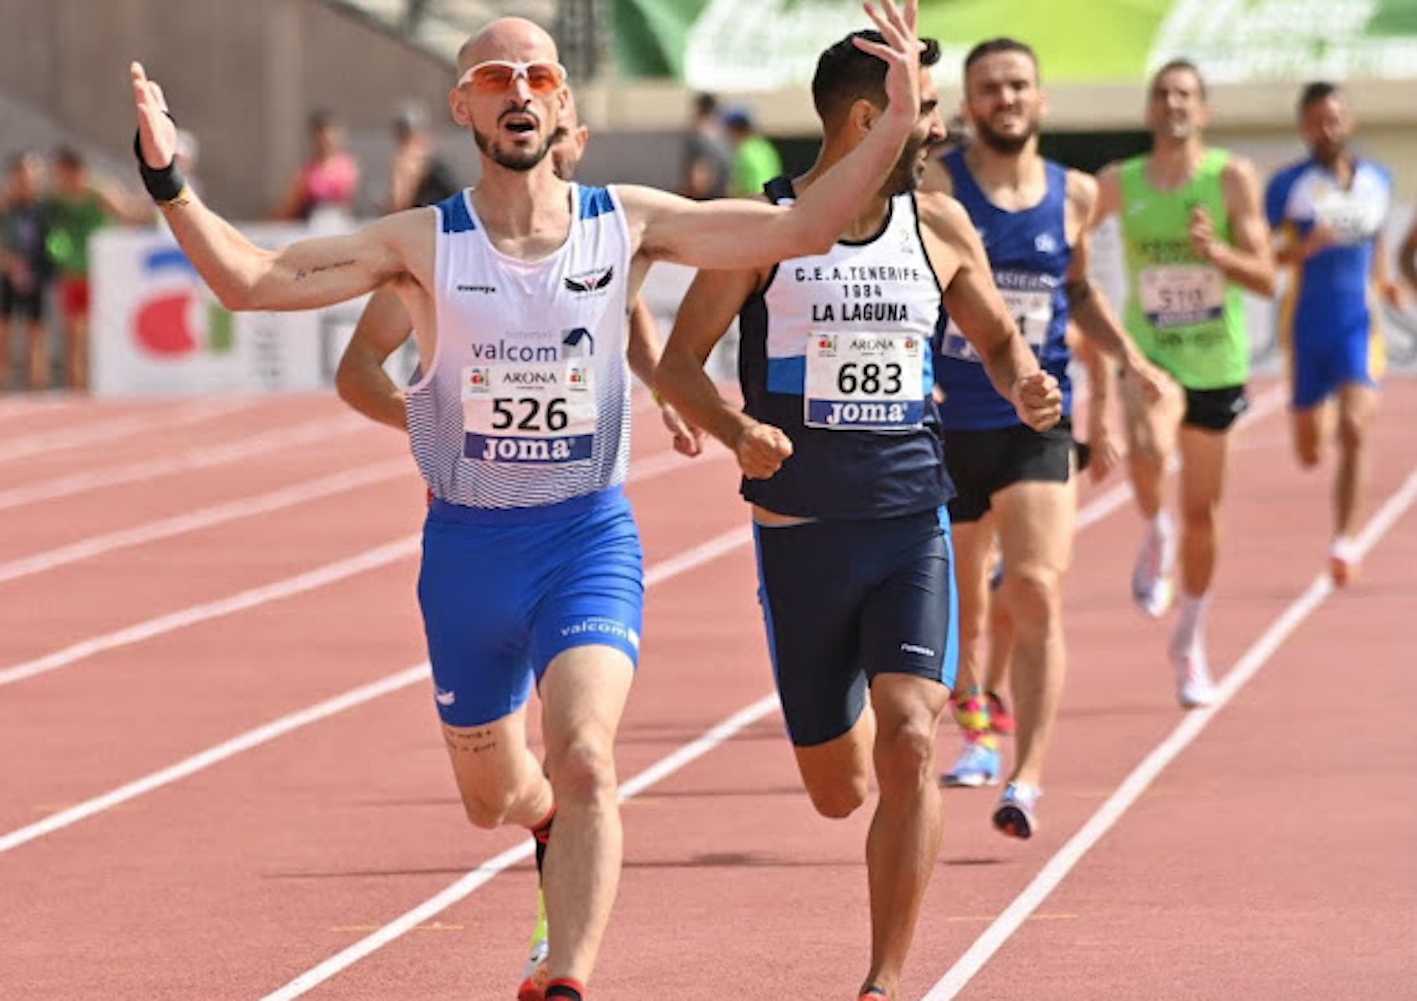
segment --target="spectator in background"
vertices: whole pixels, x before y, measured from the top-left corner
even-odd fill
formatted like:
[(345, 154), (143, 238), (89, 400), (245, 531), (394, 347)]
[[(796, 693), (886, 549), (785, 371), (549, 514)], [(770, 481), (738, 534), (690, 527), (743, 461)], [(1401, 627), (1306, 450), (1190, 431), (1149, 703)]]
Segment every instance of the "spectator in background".
[(48, 211), (42, 200), (43, 164), (38, 154), (26, 151), (11, 157), (7, 168), (3, 208), (0, 212), (0, 390), (8, 389), (11, 376), (12, 329), (19, 333), (19, 340), (27, 346), (29, 381), (31, 388), (46, 388), (50, 380), (50, 366), (44, 317), (44, 297), (52, 272), (46, 249), (48, 230)]
[(92, 234), (111, 221), (142, 225), (152, 223), (156, 215), (154, 207), (147, 199), (134, 196), (109, 181), (92, 177), (82, 156), (73, 148), (61, 147), (53, 155), (53, 183), (47, 208), (49, 224), (47, 242), (49, 256), (58, 273), (58, 300), (65, 341), (68, 382), (74, 389), (86, 389), (88, 381), (88, 335), (90, 300), (88, 247)]
[(329, 210), (346, 213), (352, 213), (359, 186), (360, 170), (357, 161), (344, 148), (343, 132), (330, 112), (319, 110), (310, 115), (308, 125), (311, 156), (295, 175), (284, 199), (274, 214), (278, 219), (307, 221), (318, 212)]
[(420, 107), (409, 105), (399, 113), (393, 124), (396, 147), (392, 163), (387, 209), (391, 212), (437, 204), (462, 189), (450, 167), (433, 153), (433, 144), (426, 132), (426, 116)]
[(730, 193), (736, 197), (749, 197), (761, 194), (766, 183), (784, 172), (780, 157), (770, 140), (758, 133), (750, 112), (745, 108), (735, 108), (724, 114), (724, 124), (734, 149), (732, 176)]
[(681, 193), (688, 197), (701, 200), (725, 197), (728, 192), (733, 163), (733, 156), (719, 120), (717, 100), (712, 94), (702, 93), (695, 96), (692, 122), (685, 140)]

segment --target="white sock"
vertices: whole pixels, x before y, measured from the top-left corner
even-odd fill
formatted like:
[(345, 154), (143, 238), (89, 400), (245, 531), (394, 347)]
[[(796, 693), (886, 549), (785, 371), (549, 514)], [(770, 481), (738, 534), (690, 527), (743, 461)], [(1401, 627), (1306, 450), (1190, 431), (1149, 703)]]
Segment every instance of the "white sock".
[(1155, 544), (1161, 548), (1158, 563), (1160, 574), (1163, 578), (1170, 576), (1174, 568), (1176, 552), (1174, 527), (1170, 515), (1162, 508), (1151, 522), (1150, 532)]
[(1334, 537), (1329, 551), (1332, 555), (1341, 559), (1349, 560), (1355, 557), (1357, 548), (1356, 542), (1351, 535), (1340, 535)]
[(1173, 636), (1172, 649), (1174, 655), (1179, 657), (1189, 653), (1196, 645), (1203, 645), (1204, 629), (1204, 620), (1209, 601), (1209, 594), (1198, 595), (1182, 594), (1178, 618)]

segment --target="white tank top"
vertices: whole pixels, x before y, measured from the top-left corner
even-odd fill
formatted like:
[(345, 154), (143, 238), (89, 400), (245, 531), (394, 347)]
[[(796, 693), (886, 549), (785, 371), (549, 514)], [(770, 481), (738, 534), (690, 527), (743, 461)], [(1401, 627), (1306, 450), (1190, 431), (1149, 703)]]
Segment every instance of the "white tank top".
[(622, 484), (629, 464), (630, 386), (626, 359), (627, 299), (631, 244), (622, 204), (611, 189), (571, 185), (571, 226), (567, 241), (547, 258), (524, 262), (497, 251), (473, 208), (470, 190), (439, 203), (439, 229), (436, 239), (436, 351), (427, 373), (407, 394), (407, 414), (412, 452), (434, 496), (444, 501), (477, 508), (512, 509), (555, 504)]

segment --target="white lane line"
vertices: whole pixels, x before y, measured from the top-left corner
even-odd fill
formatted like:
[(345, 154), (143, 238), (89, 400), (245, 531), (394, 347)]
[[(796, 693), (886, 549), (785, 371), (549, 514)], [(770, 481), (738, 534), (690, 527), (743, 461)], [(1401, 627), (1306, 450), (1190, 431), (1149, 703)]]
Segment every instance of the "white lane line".
[(82, 400), (86, 401), (88, 397), (81, 397), (75, 394), (55, 395), (42, 395), (36, 392), (22, 393), (8, 400), (0, 400), (0, 419), (52, 413), (56, 410), (75, 406)]
[(62, 668), (99, 653), (131, 645), (174, 631), (316, 589), (417, 554), (419, 541), (418, 535), (410, 535), (285, 579), (149, 619), (121, 629), (83, 640), (45, 655), (0, 670), (0, 686), (8, 685)]
[(169, 428), (202, 421), (256, 406), (258, 401), (248, 398), (236, 398), (185, 405), (154, 415), (131, 416), (98, 421), (76, 427), (43, 432), (12, 439), (0, 446), (0, 462), (9, 461), (38, 453), (47, 453), (112, 440), (144, 431)]
[(75, 473), (0, 490), (0, 511), (40, 501), (57, 499), (86, 491), (233, 463), (249, 458), (263, 457), (279, 449), (327, 441), (331, 437), (351, 432), (367, 426), (367, 422), (357, 417), (342, 416), (311, 420), (289, 427), (245, 436), (228, 442), (205, 447), (183, 449), (168, 457), (129, 463)]
[(108, 792), (46, 817), (42, 820), (0, 836), (0, 853), (8, 851), (210, 767), (235, 755), (259, 746), (287, 733), (413, 684), (427, 677), (430, 670), (425, 662), (272, 721)]
[[(422, 681), (429, 676), (428, 663), (424, 662), (272, 721), (138, 779), (0, 837), (0, 854), (184, 778), (305, 726)], [(647, 569), (646, 588), (689, 572), (748, 542), (748, 534), (739, 527)], [(674, 753), (654, 767), (661, 770), (651, 781), (655, 781), (727, 738), (722, 737), (697, 752), (689, 751), (716, 732), (712, 731), (699, 741)], [(738, 715), (763, 704), (763, 699)], [(739, 730), (752, 720), (738, 724)], [(644, 780), (642, 776), (625, 785)]]
[(412, 469), (406, 457), (363, 466), (330, 475), (307, 480), (263, 494), (250, 496), (116, 531), (89, 537), (70, 544), (0, 563), (0, 583), (44, 572), (119, 549), (137, 546), (237, 520), (271, 512), (404, 476), (411, 478)]
[[(487, 860), (437, 894), (266, 996), (261, 1001), (289, 1001), (300, 996), (464, 899), (508, 868), (533, 855), (532, 841), (525, 841)], [(749, 726), (771, 714), (778, 706), (776, 694), (768, 694), (739, 710), (691, 742), (682, 746), (622, 784), (619, 790), (619, 801), (625, 802), (710, 752)]]
[[(146, 620), (118, 630), (86, 639), (34, 659), (0, 669), (0, 687), (56, 670), (102, 652), (138, 643), (167, 633), (319, 588), (417, 554), (420, 536), (412, 534), (293, 576)], [(693, 468), (692, 463), (718, 461), (730, 456), (726, 449), (715, 449), (692, 461), (668, 451), (651, 455), (632, 464), (626, 483), (644, 482), (678, 470)], [(649, 574), (664, 573), (665, 563), (650, 568)]]
[[(1304, 593), (1285, 610), (1246, 651), (1218, 685), (1218, 697), (1213, 706), (1188, 712), (1180, 723), (1132, 771), (1100, 807), (1046, 864), (1022, 891), (924, 997), (922, 1001), (947, 1001), (954, 998), (1063, 880), (1071, 870), (1141, 796), (1162, 771), (1204, 730), (1217, 713), (1255, 676), (1296, 629), (1335, 591), (1326, 573), (1315, 578)], [(1417, 500), (1417, 470), (1413, 471), (1371, 520), (1357, 541), (1359, 554), (1364, 556)]]

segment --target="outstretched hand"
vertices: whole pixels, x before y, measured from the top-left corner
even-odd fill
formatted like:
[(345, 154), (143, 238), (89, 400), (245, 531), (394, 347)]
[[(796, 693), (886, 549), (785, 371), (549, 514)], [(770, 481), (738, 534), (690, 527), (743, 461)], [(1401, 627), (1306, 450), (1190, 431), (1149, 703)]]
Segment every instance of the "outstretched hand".
[(885, 89), (888, 100), (888, 113), (908, 118), (912, 125), (919, 115), (921, 66), (920, 55), (923, 46), (918, 37), (918, 0), (905, 0), (904, 9), (899, 8), (893, 0), (879, 0), (881, 6), (867, 0), (863, 8), (882, 35), (885, 43), (873, 42), (861, 37), (852, 39), (858, 48), (883, 60), (887, 65)]
[(135, 61), (130, 66), (133, 97), (137, 116), (141, 152), (144, 163), (151, 169), (162, 170), (171, 164), (176, 154), (176, 126), (169, 114), (167, 104), (161, 88), (158, 84), (148, 79), (142, 64)]

